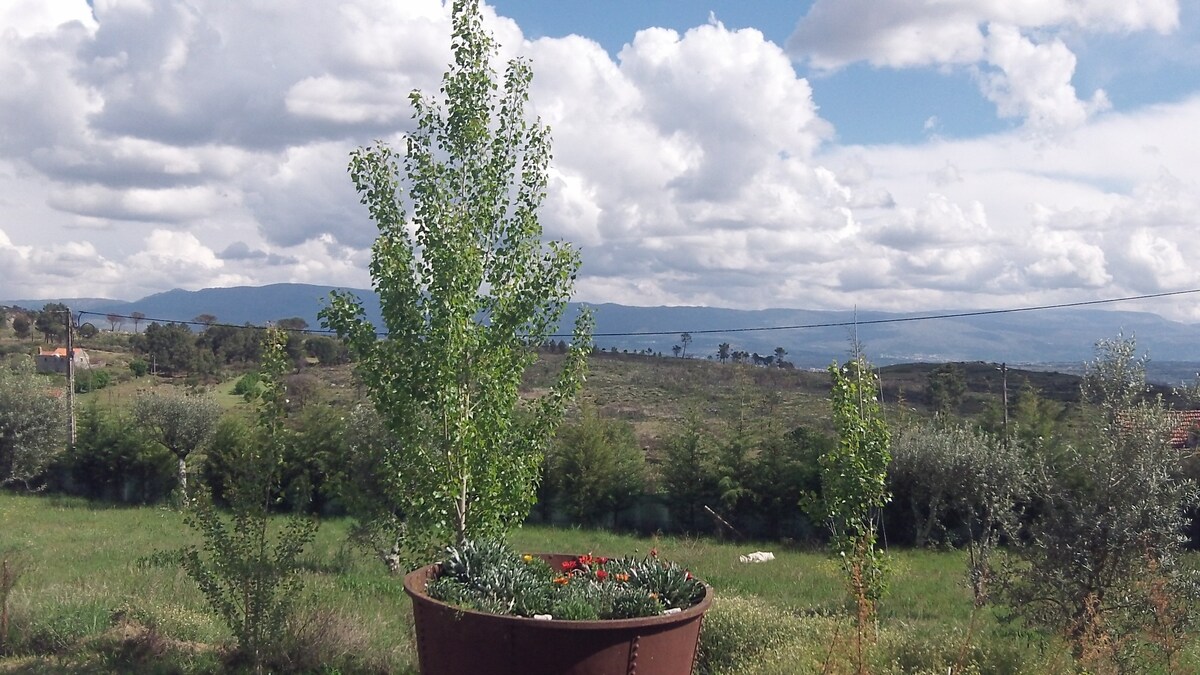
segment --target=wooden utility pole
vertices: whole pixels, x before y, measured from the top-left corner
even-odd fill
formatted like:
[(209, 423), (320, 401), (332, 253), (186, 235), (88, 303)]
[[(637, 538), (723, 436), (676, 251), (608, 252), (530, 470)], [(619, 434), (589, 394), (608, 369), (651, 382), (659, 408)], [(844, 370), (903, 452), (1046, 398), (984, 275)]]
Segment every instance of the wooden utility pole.
[(1007, 384), (1007, 368), (1006, 362), (1001, 364), (1003, 400), (1003, 432), (1006, 443), (1008, 439), (1009, 415), (1008, 393)]
[(68, 308), (66, 312), (66, 341), (67, 363), (67, 390), (66, 395), (68, 411), (68, 447), (74, 447), (77, 436), (77, 429), (74, 400), (74, 353), (73, 330), (73, 315)]

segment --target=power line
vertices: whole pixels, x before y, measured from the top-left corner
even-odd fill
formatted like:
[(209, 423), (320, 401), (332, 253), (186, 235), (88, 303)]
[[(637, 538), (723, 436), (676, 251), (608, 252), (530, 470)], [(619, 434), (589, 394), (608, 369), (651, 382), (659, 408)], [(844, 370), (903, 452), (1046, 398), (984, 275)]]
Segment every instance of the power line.
[[(605, 332), (593, 333), (591, 337), (640, 337), (678, 335), (685, 332), (693, 335), (704, 334), (747, 333), (889, 324), (1008, 314), (1099, 305), (1186, 295), (1200, 293), (1200, 288), (1093, 300), (987, 310), (979, 310), (876, 319), (773, 326), (707, 329), (618, 332)], [(250, 324), (240, 325), (214, 322), (208, 323), (192, 320), (181, 320), (80, 311), (79, 315), (110, 317), (154, 323), (171, 323), (195, 326), (232, 328), (237, 329), (249, 328), (262, 330), (267, 327)], [(325, 329), (275, 328), (279, 330), (309, 334), (336, 334), (335, 330)], [(556, 338), (572, 337), (571, 333), (557, 333), (547, 337)], [(385, 331), (378, 331), (376, 336), (385, 337), (389, 334)]]
[[(886, 324), (1005, 314), (1106, 304), (1200, 293), (1200, 288), (1184, 290), (1104, 299), (1002, 309), (955, 312), (927, 315), (867, 320), (861, 320), (779, 326), (665, 331), (646, 331), (617, 333), (593, 333), (593, 337), (620, 337), (678, 335), (682, 333), (700, 334), (761, 332)], [(555, 335), (551, 337), (567, 337), (570, 335)]]
[[(148, 323), (174, 324), (209, 327), (220, 327), (236, 329), (247, 329), (264, 330), (272, 326), (261, 326), (248, 323), (241, 325), (216, 322), (207, 322), (192, 320), (179, 320), (141, 316), (137, 317), (112, 313), (104, 313), (89, 311), (79, 311), (79, 316), (87, 315), (101, 317), (109, 321), (109, 317)], [(274, 326), (277, 330), (309, 334), (336, 334), (336, 331), (327, 329), (302, 328), (285, 328)]]

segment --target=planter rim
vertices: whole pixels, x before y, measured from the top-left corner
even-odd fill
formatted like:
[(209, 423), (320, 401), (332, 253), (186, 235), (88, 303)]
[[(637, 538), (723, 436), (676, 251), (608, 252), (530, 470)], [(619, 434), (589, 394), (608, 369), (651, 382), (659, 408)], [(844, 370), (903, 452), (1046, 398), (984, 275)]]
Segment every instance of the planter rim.
[[(468, 615), (487, 617), (558, 630), (593, 630), (604, 628), (615, 630), (680, 623), (700, 617), (708, 610), (713, 600), (713, 588), (705, 582), (701, 581), (706, 592), (698, 603), (677, 613), (624, 619), (592, 620), (543, 619), (504, 614), (497, 614), (459, 607), (430, 597), (426, 592), (426, 586), (441, 563), (431, 563), (404, 575), (403, 584), (405, 592), (414, 599), (440, 606), (452, 611)], [(529, 553), (544, 560), (576, 558), (576, 554), (544, 553)]]

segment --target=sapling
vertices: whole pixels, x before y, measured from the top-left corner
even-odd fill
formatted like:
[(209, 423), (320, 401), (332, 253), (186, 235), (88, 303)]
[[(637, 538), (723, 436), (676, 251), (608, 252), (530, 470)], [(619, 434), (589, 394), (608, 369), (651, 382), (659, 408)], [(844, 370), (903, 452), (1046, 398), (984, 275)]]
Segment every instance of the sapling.
[(286, 416), (283, 378), (288, 368), (285, 350), (286, 337), (275, 329), (265, 335), (262, 366), (262, 389), (254, 441), (248, 444), (231, 468), (226, 494), (232, 514), (228, 519), (218, 512), (207, 493), (200, 489), (188, 506), (185, 521), (203, 537), (202, 551), (192, 546), (181, 551), (182, 566), (203, 592), (211, 607), (226, 623), (238, 640), (238, 650), (259, 672), (283, 641), (286, 621), (301, 589), (298, 558), (316, 533), (316, 521), (299, 515), (291, 516), (282, 531), (272, 536), (271, 510), (277, 499), (285, 438), (284, 420)]
[(511, 60), (499, 81), (491, 65), (498, 46), (485, 30), (478, 0), (455, 0), (453, 7), (453, 61), (441, 84), (442, 98), (416, 90), (410, 95), (416, 127), (399, 153), (383, 142), (352, 152), (349, 173), (378, 231), (370, 265), (373, 290), (379, 295), (383, 331), (366, 320), (358, 298), (335, 291), (320, 317), (346, 344), (368, 395), (395, 441), (377, 463), (383, 502), (353, 515), (389, 529), (408, 564), (427, 562), (431, 553), (451, 542), (500, 535), (523, 521), (533, 504), (544, 447), (582, 381), (590, 345), (591, 318), (585, 312), (576, 320), (571, 345), (556, 382), (541, 396), (524, 400), (519, 390), (523, 373), (536, 358), (536, 348), (558, 331), (580, 262), (579, 253), (563, 242), (543, 242), (537, 211), (546, 193), (550, 132), (525, 112), (532, 70), (524, 60)]

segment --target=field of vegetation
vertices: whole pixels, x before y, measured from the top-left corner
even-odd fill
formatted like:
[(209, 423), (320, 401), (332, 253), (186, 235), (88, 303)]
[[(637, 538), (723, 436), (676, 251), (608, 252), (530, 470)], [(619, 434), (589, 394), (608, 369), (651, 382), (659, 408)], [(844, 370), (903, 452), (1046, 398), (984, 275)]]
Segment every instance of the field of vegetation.
[[(591, 356), (589, 377), (548, 453), (532, 521), (510, 539), (521, 550), (617, 554), (657, 550), (687, 566), (713, 586), (718, 599), (705, 625), (700, 673), (950, 673), (1198, 672), (1196, 554), (1159, 558), (1150, 536), (1178, 537), (1181, 531), (1159, 511), (1106, 517), (1181, 475), (1132, 468), (1095, 436), (1099, 411), (1083, 401), (1080, 376), (1008, 371), (1008, 423), (1000, 372), (994, 364), (915, 364), (881, 369), (882, 416), (892, 431), (891, 501), (881, 513), (888, 571), (871, 632), (860, 641), (843, 568), (826, 548), (829, 534), (801, 503), (821, 493), (820, 458), (836, 441), (828, 374), (699, 359), (604, 353)], [(248, 335), (143, 328), (144, 334), (102, 333), (82, 342), (107, 375), (79, 389), (79, 438), (74, 450), (56, 454), (26, 495), (19, 481), (0, 494), (0, 672), (224, 672), (245, 666), (233, 633), (180, 563), (179, 552), (207, 541), (174, 504), (178, 463), (146, 413), (150, 399), (181, 400), (208, 412), (212, 433), (184, 458), (187, 478), (224, 505), (231, 461), (256, 438), (265, 375)], [(271, 669), (296, 672), (410, 672), (415, 667), (410, 610), (398, 580), (359, 535), (348, 511), (361, 389), (344, 357), (322, 339), (296, 331), (288, 336), (279, 414), (285, 422), (273, 531), (283, 531), (287, 511), (298, 509), (321, 520), (315, 538), (294, 561), (300, 583)], [(1032, 589), (1013, 582), (1052, 563), (1047, 513), (1066, 513), (1125, 530), (1109, 547), (1086, 552), (1121, 559), (1112, 584), (1071, 588), (1067, 578), (1043, 584), (1083, 613), (1032, 611), (1022, 604)], [(548, 348), (527, 373), (522, 390), (531, 397), (547, 389), (564, 356)], [(1002, 477), (1009, 492), (982, 495), (1019, 501), (1018, 511), (996, 514), (980, 502), (972, 471), (987, 481)], [(1102, 471), (1136, 474), (1143, 482), (1097, 492), (1107, 477), (1081, 468), (1086, 457)], [(0, 327), (0, 348), (10, 354), (29, 354), (39, 342)], [(1032, 470), (1068, 470), (1073, 485), (1036, 485)], [(1098, 533), (1060, 521), (1057, 535), (1094, 543)], [(754, 550), (774, 551), (773, 562), (743, 565), (737, 557)], [(1175, 406), (1187, 405), (1187, 392), (1151, 391)], [(41, 375), (43, 391), (64, 388), (62, 375)], [(1125, 598), (1108, 605), (1093, 604), (1097, 590)], [(1194, 462), (1181, 461), (1184, 477), (1197, 474)]]
[[(8, 656), (0, 659), (0, 672), (221, 672), (231, 645), (227, 629), (209, 610), (195, 585), (166, 554), (196, 540), (177, 511), (161, 507), (124, 508), (65, 497), (0, 495), (0, 545), (16, 581), (6, 595)], [(595, 530), (528, 527), (513, 533), (513, 544), (524, 550), (590, 551), (617, 554), (649, 551), (651, 547), (689, 567), (716, 588), (717, 602), (706, 622), (704, 673), (797, 673), (850, 672), (851, 627), (844, 611), (845, 596), (837, 566), (821, 551), (781, 549), (777, 543), (721, 543), (708, 538), (676, 537), (642, 538)], [(998, 620), (999, 612), (991, 607), (974, 614), (963, 551), (899, 550), (893, 552), (897, 582), (880, 608), (879, 635), (870, 649), (869, 670), (876, 673), (947, 672), (1031, 673), (1076, 673), (1074, 661), (1063, 641)], [(315, 672), (410, 672), (414, 665), (410, 605), (399, 583), (379, 562), (346, 546), (346, 520), (327, 518), (302, 562), (304, 589), (289, 635), (290, 667)], [(759, 546), (775, 551), (775, 561), (743, 565), (737, 557)], [(1200, 656), (1193, 641), (1175, 672), (1195, 672)]]
[[(267, 329), (222, 324), (212, 313), (165, 325), (138, 312), (82, 322), (64, 305), (0, 309), (0, 670), (10, 672), (227, 672), (402, 673), (414, 670), (412, 614), (400, 574), (442, 559), (428, 592), (457, 606), (561, 620), (670, 614), (702, 598), (693, 571), (715, 590), (697, 651), (700, 674), (887, 673), (1200, 673), (1200, 567), (1187, 546), (1200, 542), (1197, 446), (1200, 385), (1174, 393), (1147, 386), (1146, 361), (1131, 338), (1098, 336), (1094, 358), (1073, 379), (976, 363), (874, 368), (859, 346), (824, 373), (797, 371), (782, 346), (766, 357), (722, 343), (717, 354), (688, 355), (688, 332), (668, 356), (597, 351), (588, 311), (574, 318), (570, 342), (556, 341), (583, 259), (569, 242), (546, 242), (536, 216), (550, 184), (550, 133), (527, 109), (532, 71), (520, 58), (494, 72), (500, 50), (475, 2), (455, 2), (451, 11), (452, 61), (437, 92), (412, 92), (413, 121), (400, 149), (378, 141), (350, 152), (349, 176), (378, 234), (368, 265), (384, 325), (370, 325), (358, 297), (334, 290), (318, 314), (338, 339), (310, 333), (304, 319), (280, 317)], [(539, 572), (517, 554), (502, 560), (493, 544), (504, 537), (519, 551), (609, 555), (632, 553), (675, 559), (689, 571), (649, 561), (606, 570), (577, 559)], [(72, 379), (59, 374), (67, 362), (33, 349), (65, 343), (87, 349)], [(776, 553), (770, 562), (740, 562), (754, 548)]]

